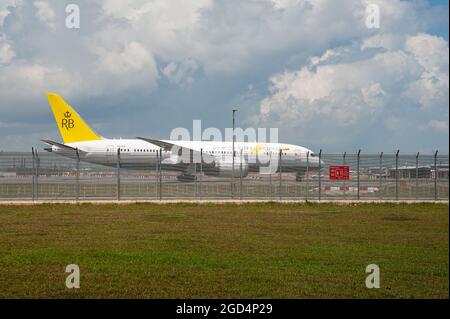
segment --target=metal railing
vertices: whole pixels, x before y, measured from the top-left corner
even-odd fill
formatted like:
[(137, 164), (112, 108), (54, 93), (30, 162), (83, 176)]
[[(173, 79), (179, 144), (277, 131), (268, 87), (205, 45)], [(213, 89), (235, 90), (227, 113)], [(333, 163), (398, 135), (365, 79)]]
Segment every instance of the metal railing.
[[(79, 155), (74, 158), (69, 158), (46, 152), (39, 152), (33, 148), (31, 152), (0, 152), (0, 200), (119, 200), (208, 199), (223, 199), (306, 200), (433, 200), (449, 200), (449, 157), (435, 152), (431, 154), (403, 154), (399, 151), (391, 153), (365, 154), (361, 151), (338, 154), (327, 154), (320, 151), (318, 155), (321, 161), (319, 167), (310, 165), (310, 157), (307, 153), (304, 167), (299, 171), (295, 171), (283, 165), (283, 159), (279, 153), (279, 168), (274, 174), (261, 174), (255, 171), (244, 175), (242, 161), (238, 163), (239, 171), (234, 178), (216, 176), (209, 166), (202, 163), (196, 163), (187, 175), (185, 165), (171, 165), (171, 170), (161, 162), (162, 152), (157, 153), (157, 162), (145, 170), (135, 170), (122, 167), (120, 150), (118, 151), (115, 165), (107, 166), (96, 165), (81, 161)], [(333, 165), (348, 167), (349, 174), (348, 179), (330, 179), (330, 169)]]

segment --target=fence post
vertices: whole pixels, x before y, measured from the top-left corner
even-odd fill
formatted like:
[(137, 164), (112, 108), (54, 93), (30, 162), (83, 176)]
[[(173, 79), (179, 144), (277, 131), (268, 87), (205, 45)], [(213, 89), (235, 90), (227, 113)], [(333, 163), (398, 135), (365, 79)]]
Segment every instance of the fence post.
[(159, 177), (158, 181), (159, 195), (159, 200), (162, 200), (162, 148), (160, 148), (159, 153)]
[(32, 147), (32, 199), (34, 202), (35, 198), (35, 158), (34, 147)]
[(310, 154), (308, 150), (306, 157), (307, 157), (306, 175), (306, 193), (305, 197), (306, 201), (308, 200), (309, 186), (309, 154)]
[(357, 155), (357, 200), (360, 200), (360, 154), (361, 150), (359, 148)]
[(321, 194), (322, 190), (321, 185), (321, 178), (322, 172), (321, 161), (322, 153), (322, 149), (320, 149), (319, 154), (319, 173), (318, 177), (319, 185), (319, 202), (321, 199)]
[(434, 195), (435, 201), (438, 200), (438, 195), (437, 180), (438, 176), (437, 161), (437, 157), (438, 151), (437, 149), (434, 155)]
[[(233, 141), (232, 158), (232, 172), (231, 176), (230, 191), (230, 195), (231, 199), (234, 199), (234, 181), (235, 159), (234, 142), (234, 135), (233, 136)], [(234, 131), (233, 133), (234, 134)]]
[(156, 154), (155, 171), (155, 199), (158, 199), (159, 197), (159, 150), (156, 150)]
[(416, 181), (415, 190), (415, 196), (417, 200), (419, 197), (419, 154), (421, 153), (417, 152), (416, 157), (416, 176), (415, 183)]
[(34, 165), (35, 167), (34, 160), (34, 147), (32, 147), (31, 150), (31, 169), (31, 198), (33, 201), (34, 203)]
[(120, 171), (120, 146), (117, 150), (117, 174), (116, 172), (117, 178), (117, 200), (120, 201), (121, 199), (121, 188)]
[(381, 201), (383, 199), (382, 182), (382, 176), (383, 168), (382, 164), (383, 156), (383, 152), (380, 153), (379, 162), (379, 189), (380, 197)]
[(76, 157), (77, 155), (76, 164), (76, 201), (79, 201), (80, 189), (80, 180), (79, 182), (80, 176), (80, 160), (79, 151), (77, 147), (76, 150)]
[[(269, 165), (270, 170), (269, 173), (269, 197), (271, 201), (273, 196), (272, 177), (272, 171), (270, 166)], [(271, 163), (272, 159), (271, 160), (272, 154), (272, 150), (270, 153), (270, 159), (269, 163)]]
[(35, 149), (36, 165), (36, 176), (35, 180), (36, 186), (36, 199), (39, 200), (39, 178), (40, 160), (39, 155), (37, 149)]
[(243, 184), (243, 176), (242, 167), (243, 157), (242, 148), (240, 151), (240, 200), (244, 199), (243, 198), (243, 188), (242, 190)]
[(282, 182), (282, 149), (280, 149), (279, 152), (279, 199), (281, 202), (282, 198), (282, 193), (281, 195), (282, 189), (281, 190)]
[(199, 199), (202, 200), (202, 185), (203, 169), (203, 149), (201, 149), (200, 152), (200, 176), (199, 195)]
[(397, 201), (399, 198), (399, 187), (398, 183), (399, 179), (398, 164), (398, 159), (399, 151), (398, 149), (396, 153), (395, 166), (395, 197)]
[(195, 156), (194, 156), (193, 160), (194, 168), (194, 178), (195, 194), (195, 199), (197, 199), (198, 195), (198, 182), (197, 178), (198, 180), (197, 171), (197, 164)]
[[(344, 190), (343, 188), (344, 201), (346, 198), (346, 181), (347, 180), (343, 179), (343, 184)], [(346, 152), (344, 152), (343, 155), (343, 166), (346, 166)]]

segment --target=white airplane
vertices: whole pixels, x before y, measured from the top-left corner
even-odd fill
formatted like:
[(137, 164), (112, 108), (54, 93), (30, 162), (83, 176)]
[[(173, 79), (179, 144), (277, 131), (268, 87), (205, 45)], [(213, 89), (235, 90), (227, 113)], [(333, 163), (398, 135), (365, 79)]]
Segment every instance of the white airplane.
[[(73, 108), (64, 101), (59, 95), (52, 93), (47, 93), (47, 97), (52, 110), (62, 138), (63, 143), (53, 141), (45, 139), (41, 141), (50, 146), (44, 150), (72, 158), (78, 158), (82, 161), (109, 166), (115, 166), (120, 162), (120, 167), (135, 169), (147, 169), (161, 165), (163, 169), (180, 171), (180, 166), (185, 171), (184, 176), (189, 175), (192, 171), (193, 163), (199, 163), (198, 159), (208, 167), (204, 172), (208, 175), (233, 177), (246, 176), (250, 170), (256, 170), (262, 166), (269, 166), (268, 160), (276, 162), (275, 172), (278, 166), (278, 161), (281, 157), (282, 167), (304, 172), (307, 166), (312, 169), (317, 168), (319, 163), (319, 158), (315, 153), (304, 147), (290, 144), (276, 143), (234, 142), (235, 155), (233, 164), (233, 150), (232, 142), (164, 140), (139, 137), (134, 139), (111, 139), (100, 136), (91, 129)], [(264, 157), (264, 161), (259, 159)]]

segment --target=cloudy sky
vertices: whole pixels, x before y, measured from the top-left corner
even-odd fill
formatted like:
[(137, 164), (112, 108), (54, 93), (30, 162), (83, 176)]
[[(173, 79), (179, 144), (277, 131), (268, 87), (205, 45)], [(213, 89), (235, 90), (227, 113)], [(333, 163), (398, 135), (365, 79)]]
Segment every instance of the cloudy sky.
[[(203, 128), (212, 127), (223, 129), (231, 126), (231, 109), (238, 107), (237, 124), (242, 127), (278, 127), (280, 140), (328, 152), (354, 151), (360, 148), (367, 152), (392, 152), (399, 147), (404, 152), (430, 153), (436, 148), (448, 154), (449, 132), (449, 86), (448, 1), (349, 0), (96, 0), (0, 0), (0, 150), (27, 150), (33, 146), (41, 146), (40, 138), (60, 139), (45, 96), (46, 91), (58, 92), (104, 137), (131, 137), (140, 136), (167, 138), (174, 127), (192, 128), (192, 119), (201, 119)], [(81, 14), (80, 29), (69, 29), (65, 27), (66, 7), (69, 3), (78, 4)], [(366, 9), (370, 3), (380, 7), (380, 28), (367, 28)]]

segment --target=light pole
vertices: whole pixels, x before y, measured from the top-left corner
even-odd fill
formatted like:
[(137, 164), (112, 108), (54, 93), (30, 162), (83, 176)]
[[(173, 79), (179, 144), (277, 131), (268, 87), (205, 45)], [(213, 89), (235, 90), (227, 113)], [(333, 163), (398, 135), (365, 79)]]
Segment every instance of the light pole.
[(235, 114), (238, 110), (237, 109), (233, 109), (232, 112), (232, 153), (232, 181), (231, 185), (232, 189), (231, 188), (232, 197), (234, 197), (233, 186), (234, 184), (233, 179), (234, 181), (234, 176), (235, 158)]

